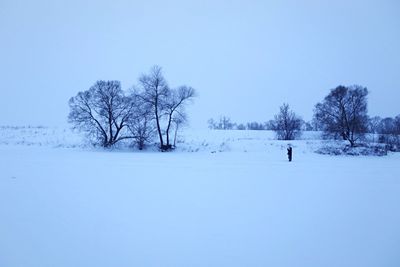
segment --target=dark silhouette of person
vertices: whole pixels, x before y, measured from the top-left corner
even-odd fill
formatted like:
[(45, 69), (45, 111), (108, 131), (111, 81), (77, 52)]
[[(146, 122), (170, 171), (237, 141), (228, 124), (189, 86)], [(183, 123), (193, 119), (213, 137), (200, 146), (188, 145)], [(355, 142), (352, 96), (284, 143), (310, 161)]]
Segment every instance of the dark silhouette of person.
[(292, 148), (290, 145), (288, 149), (287, 147), (287, 153), (289, 161), (290, 163), (292, 160)]

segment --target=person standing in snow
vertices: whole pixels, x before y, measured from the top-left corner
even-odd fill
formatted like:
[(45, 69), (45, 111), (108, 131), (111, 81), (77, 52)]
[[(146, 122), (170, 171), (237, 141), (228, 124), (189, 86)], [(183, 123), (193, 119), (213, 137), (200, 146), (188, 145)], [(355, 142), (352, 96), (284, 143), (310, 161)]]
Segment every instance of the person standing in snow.
[(287, 153), (289, 161), (290, 163), (292, 160), (292, 148), (289, 144), (289, 147), (287, 149)]

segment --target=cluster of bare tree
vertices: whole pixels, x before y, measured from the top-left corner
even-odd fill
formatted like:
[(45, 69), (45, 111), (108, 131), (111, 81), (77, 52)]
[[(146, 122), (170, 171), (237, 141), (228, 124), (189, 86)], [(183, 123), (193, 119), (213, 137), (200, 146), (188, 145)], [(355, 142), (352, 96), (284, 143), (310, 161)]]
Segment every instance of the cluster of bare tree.
[(315, 104), (314, 117), (311, 122), (305, 122), (291, 110), (288, 104), (283, 104), (280, 108), (279, 113), (275, 115), (274, 119), (264, 123), (256, 123), (240, 124), (232, 123), (228, 117), (221, 117), (217, 123), (212, 119), (208, 121), (210, 129), (235, 129), (242, 130), (246, 129), (259, 130), (271, 130), (275, 131), (277, 138), (284, 140), (290, 140), (298, 138), (302, 131), (322, 131), (326, 138), (342, 139), (348, 141), (351, 147), (355, 146), (361, 140), (366, 140), (366, 134), (371, 132), (373, 137), (372, 142), (375, 142), (375, 135), (378, 135), (377, 141), (390, 145), (391, 149), (393, 147), (400, 148), (400, 115), (394, 118), (385, 118), (375, 117), (369, 118), (367, 110), (367, 100), (368, 92), (367, 88), (357, 85), (352, 86), (339, 86), (331, 90), (322, 102)]
[(195, 90), (187, 86), (181, 86), (177, 88), (170, 88), (163, 75), (160, 67), (154, 66), (149, 73), (141, 76), (137, 87), (128, 92), (124, 92), (119, 81), (98, 81), (86, 91), (80, 92), (69, 100), (70, 112), (68, 118), (74, 127), (85, 132), (96, 143), (108, 148), (123, 140), (132, 140), (141, 150), (158, 135), (160, 150), (165, 151), (175, 148), (177, 132), (181, 127), (187, 121), (185, 107), (195, 96)]
[(340, 138), (349, 142), (350, 146), (355, 146), (357, 141), (363, 138), (368, 131), (369, 119), (367, 111), (367, 100), (368, 90), (364, 87), (357, 85), (352, 86), (339, 86), (331, 90), (322, 102), (316, 104), (314, 111), (314, 118), (312, 122), (305, 122), (293, 112), (289, 108), (287, 104), (283, 105), (272, 123), (273, 129), (277, 134), (278, 139), (290, 140), (298, 137), (302, 130), (316, 130), (323, 131), (325, 137), (333, 138), (335, 139)]
[(367, 111), (367, 100), (368, 90), (361, 86), (356, 85), (348, 87), (339, 86), (332, 90), (329, 94), (323, 101), (315, 106), (314, 119), (315, 124), (318, 129), (324, 131), (325, 135), (335, 138), (340, 138), (349, 142), (351, 146), (355, 146), (359, 140), (369, 141), (375, 143), (376, 141), (388, 145), (388, 149), (393, 150), (399, 150), (400, 146), (400, 115), (392, 118), (369, 117)]
[(280, 112), (276, 115), (274, 119), (264, 123), (254, 122), (249, 122), (245, 124), (241, 123), (239, 124), (232, 122), (230, 118), (225, 116), (220, 117), (219, 121), (216, 121), (213, 119), (208, 120), (208, 126), (210, 129), (225, 130), (229, 130), (233, 129), (240, 130), (271, 130), (275, 131), (278, 139), (283, 140), (291, 140), (296, 138), (300, 135), (302, 128), (304, 124), (304, 121), (292, 111), (290, 109), (288, 104), (283, 104), (280, 108)]
[(219, 120), (209, 119), (208, 122), (208, 127), (209, 129), (220, 130), (270, 130), (268, 123), (262, 123), (254, 121), (252, 122), (244, 123), (240, 123), (232, 122), (232, 121), (229, 117), (225, 116), (220, 116)]
[(212, 118), (208, 120), (208, 127), (209, 129), (222, 130), (229, 130), (236, 129), (237, 125), (236, 123), (232, 122), (230, 118), (226, 116), (221, 116), (218, 121), (217, 121), (213, 119)]
[[(369, 131), (372, 135), (372, 142), (377, 142), (382, 143), (387, 145), (389, 150), (396, 151), (400, 150), (400, 114), (394, 118), (388, 117), (383, 119), (377, 116), (370, 118), (368, 126), (369, 127)], [(377, 141), (376, 136), (378, 136)]]
[[(119, 81), (98, 81), (89, 89), (79, 93), (69, 101), (70, 108), (69, 121), (77, 128), (84, 131), (91, 137), (93, 141), (105, 147), (110, 147), (122, 140), (132, 140), (141, 150), (157, 136), (160, 148), (164, 152), (175, 147), (176, 143), (177, 132), (186, 121), (185, 107), (195, 96), (195, 89), (184, 85), (174, 89), (169, 87), (163, 75), (160, 67), (154, 66), (149, 73), (140, 77), (138, 86), (128, 92), (124, 92)], [(283, 140), (290, 140), (298, 138), (303, 130), (316, 130), (323, 131), (326, 137), (347, 140), (352, 147), (360, 140), (365, 140), (366, 133), (372, 133), (374, 143), (375, 135), (379, 135), (378, 141), (396, 147), (400, 147), (400, 115), (394, 118), (367, 117), (367, 100), (368, 90), (364, 87), (356, 85), (349, 87), (339, 86), (331, 90), (329, 94), (319, 103), (315, 105), (313, 122), (306, 123), (290, 109), (289, 104), (283, 104), (274, 119), (265, 123), (251, 122), (244, 124), (235, 124), (229, 117), (223, 116), (217, 121), (212, 119), (208, 120), (209, 128), (227, 130), (232, 129), (245, 130), (271, 130), (275, 131), (277, 138)]]

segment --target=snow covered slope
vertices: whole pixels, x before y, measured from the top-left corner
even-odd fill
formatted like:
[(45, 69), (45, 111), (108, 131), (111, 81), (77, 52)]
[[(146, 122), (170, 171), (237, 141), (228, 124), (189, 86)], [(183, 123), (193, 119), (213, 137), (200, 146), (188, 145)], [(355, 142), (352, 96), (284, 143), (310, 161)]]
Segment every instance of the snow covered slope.
[[(186, 152), (226, 152), (230, 151), (237, 152), (249, 152), (264, 151), (271, 146), (277, 146), (282, 147), (289, 143), (296, 143), (302, 146), (312, 148), (319, 147), (320, 141), (319, 133), (313, 132), (307, 132), (303, 134), (302, 140), (287, 142), (276, 141), (272, 131), (243, 131), (203, 130), (201, 131), (187, 130), (177, 137), (177, 151)], [(0, 126), (0, 145), (35, 146), (56, 148), (60, 147), (65, 148), (78, 148), (89, 149), (93, 148), (83, 135), (70, 129), (66, 128), (35, 126)], [(128, 150), (135, 151), (127, 145), (125, 149), (120, 147), (119, 150)]]
[(5, 145), (3, 131), (0, 148), (0, 266), (68, 267), (73, 266), (264, 266), (375, 266), (400, 266), (400, 154), (394, 154), (384, 157), (333, 157), (312, 153), (319, 140), (302, 140), (291, 142), (294, 147), (294, 162), (288, 163), (286, 157), (286, 142), (273, 140), (273, 133), (250, 131), (207, 131), (187, 133), (178, 151), (170, 153), (118, 151), (108, 151), (78, 147), (71, 149), (56, 144), (73, 144), (69, 134), (62, 134), (41, 146), (36, 143), (47, 139), (42, 136), (29, 146), (13, 141), (22, 139), (20, 134), (10, 134)]
[(38, 126), (0, 126), (0, 145), (8, 145), (31, 146), (63, 147), (85, 147), (85, 142), (80, 133), (74, 132), (67, 128), (50, 127)]

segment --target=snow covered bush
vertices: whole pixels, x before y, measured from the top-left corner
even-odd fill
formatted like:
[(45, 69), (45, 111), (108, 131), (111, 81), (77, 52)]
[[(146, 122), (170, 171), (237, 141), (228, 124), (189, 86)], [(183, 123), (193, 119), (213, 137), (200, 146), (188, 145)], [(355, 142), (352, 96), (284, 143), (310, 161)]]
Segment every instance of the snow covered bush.
[(315, 151), (316, 153), (326, 155), (336, 155), (359, 156), (386, 156), (388, 151), (386, 145), (374, 144), (360, 144), (356, 146), (346, 145), (341, 142), (335, 141), (327, 142)]

